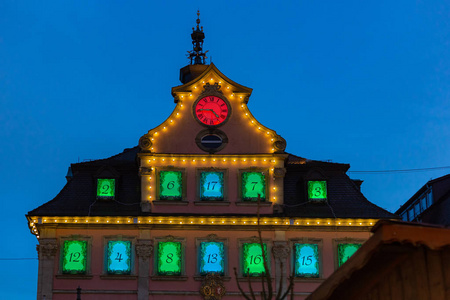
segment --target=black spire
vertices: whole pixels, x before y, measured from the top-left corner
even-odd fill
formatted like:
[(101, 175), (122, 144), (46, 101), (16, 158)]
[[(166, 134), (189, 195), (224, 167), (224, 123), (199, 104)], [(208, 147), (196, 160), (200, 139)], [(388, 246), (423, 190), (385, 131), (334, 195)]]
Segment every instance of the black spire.
[(193, 65), (204, 65), (207, 57), (206, 56), (207, 51), (203, 53), (202, 49), (203, 45), (203, 41), (205, 37), (205, 35), (203, 31), (203, 26), (199, 27), (200, 21), (199, 17), (200, 15), (199, 9), (197, 12), (198, 19), (197, 17), (196, 24), (197, 22), (196, 28), (192, 27), (193, 31), (191, 35), (193, 47), (193, 51), (188, 51), (189, 55), (188, 56), (190, 60), (190, 64)]

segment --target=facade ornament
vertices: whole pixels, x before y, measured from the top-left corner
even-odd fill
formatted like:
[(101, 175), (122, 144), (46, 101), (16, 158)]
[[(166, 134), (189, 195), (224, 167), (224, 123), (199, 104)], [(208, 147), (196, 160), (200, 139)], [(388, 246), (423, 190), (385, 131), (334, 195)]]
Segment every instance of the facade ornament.
[(51, 259), (55, 257), (56, 254), (58, 249), (58, 245), (56, 239), (43, 239), (39, 240), (39, 245), (35, 246), (38, 252), (38, 256)]
[(139, 174), (142, 175), (151, 175), (152, 171), (152, 168), (144, 167), (140, 167), (139, 170)]
[(219, 237), (215, 234), (210, 234), (205, 238), (209, 241), (216, 241), (218, 238)]
[(153, 249), (152, 241), (150, 240), (138, 240), (137, 244), (136, 245), (136, 254), (145, 261), (148, 261), (150, 256), (152, 255)]
[(139, 139), (139, 145), (142, 151), (147, 152), (151, 152), (152, 143), (151, 141), (151, 137), (148, 133), (144, 135)]
[(276, 260), (281, 261), (283, 261), (287, 259), (288, 258), (290, 253), (290, 249), (285, 242), (274, 242), (274, 246), (272, 248), (272, 253)]
[(220, 90), (221, 86), (216, 81), (213, 86), (209, 83), (207, 83), (203, 86), (204, 90), (202, 94), (209, 94), (207, 95), (218, 93), (223, 94)]
[(273, 175), (276, 178), (281, 178), (285, 177), (286, 172), (286, 168), (274, 168)]
[(223, 281), (220, 275), (216, 273), (207, 273), (206, 277), (205, 278), (200, 289), (200, 295), (201, 293), (203, 299), (208, 300), (219, 300), (225, 295), (226, 291)]
[(272, 145), (275, 150), (275, 153), (283, 153), (286, 148), (287, 144), (286, 145), (286, 140), (282, 137), (280, 135), (276, 135), (274, 139), (274, 141)]

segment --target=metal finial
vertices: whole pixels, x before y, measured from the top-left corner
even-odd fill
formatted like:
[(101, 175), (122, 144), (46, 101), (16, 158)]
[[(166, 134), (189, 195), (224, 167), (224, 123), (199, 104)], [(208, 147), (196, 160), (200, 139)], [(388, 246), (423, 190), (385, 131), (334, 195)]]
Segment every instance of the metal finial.
[(200, 21), (200, 12), (198, 9), (197, 13), (196, 28), (197, 29), (193, 28), (193, 31), (191, 35), (193, 47), (193, 51), (188, 51), (189, 53), (188, 57), (189, 57), (191, 65), (194, 64), (205, 64), (206, 56), (206, 52), (204, 53), (202, 48), (205, 35), (203, 32), (203, 26), (199, 27)]

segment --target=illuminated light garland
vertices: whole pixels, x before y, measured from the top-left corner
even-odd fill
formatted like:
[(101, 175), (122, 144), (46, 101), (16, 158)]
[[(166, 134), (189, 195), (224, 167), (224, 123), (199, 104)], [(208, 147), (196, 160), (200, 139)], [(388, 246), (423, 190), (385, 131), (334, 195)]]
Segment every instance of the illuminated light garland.
[[(263, 218), (260, 223), (262, 225), (272, 225), (281, 224), (278, 226), (300, 226), (319, 226), (323, 227), (340, 225), (346, 227), (372, 226), (377, 220), (369, 219), (362, 220), (360, 219), (340, 219), (336, 220), (322, 219), (310, 220), (278, 218)], [(59, 218), (42, 218), (43, 224), (49, 221), (58, 224), (73, 224), (81, 222), (89, 223), (90, 220), (94, 221), (99, 224), (108, 224), (112, 226), (115, 224), (119, 225), (123, 223), (125, 224), (148, 223), (152, 223), (153, 219), (152, 217), (119, 217), (111, 219), (104, 217), (99, 218), (89, 217)], [(232, 224), (236, 225), (255, 226), (258, 222), (257, 218), (244, 219), (238, 220), (226, 218), (220, 220), (210, 219), (206, 222), (202, 219), (196, 219), (192, 220), (192, 217), (187, 218), (179, 217), (164, 217), (158, 219), (159, 224), (188, 225), (199, 225), (206, 226), (214, 224), (214, 226), (221, 225), (226, 226)], [(39, 233), (37, 228), (41, 221), (35, 220), (29, 219), (30, 231), (37, 236)]]

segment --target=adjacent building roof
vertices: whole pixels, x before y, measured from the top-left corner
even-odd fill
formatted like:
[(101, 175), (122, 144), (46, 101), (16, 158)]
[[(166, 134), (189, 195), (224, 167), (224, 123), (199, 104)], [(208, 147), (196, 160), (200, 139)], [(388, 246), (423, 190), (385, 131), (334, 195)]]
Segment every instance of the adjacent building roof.
[[(140, 150), (138, 146), (124, 150), (121, 154), (104, 159), (72, 164), (70, 168), (73, 175), (55, 198), (28, 213), (34, 216), (132, 216), (153, 215), (142, 211), (140, 206), (141, 200), (139, 169), (136, 157)], [(284, 182), (284, 207), (275, 215), (280, 216), (314, 218), (397, 218), (397, 216), (369, 202), (359, 190), (359, 186), (345, 174), (350, 165), (310, 160), (289, 154), (285, 164), (286, 170)], [(114, 201), (104, 201), (96, 199), (96, 179), (105, 174), (116, 179), (116, 197)], [(328, 190), (328, 200), (317, 203), (309, 202), (306, 193), (306, 181), (322, 179), (327, 180)]]
[(449, 265), (450, 243), (450, 229), (438, 226), (396, 221), (381, 220), (372, 228), (373, 236), (344, 264), (329, 277), (309, 296), (306, 300), (350, 299), (447, 299), (450, 295), (450, 284), (448, 280), (450, 273)]

